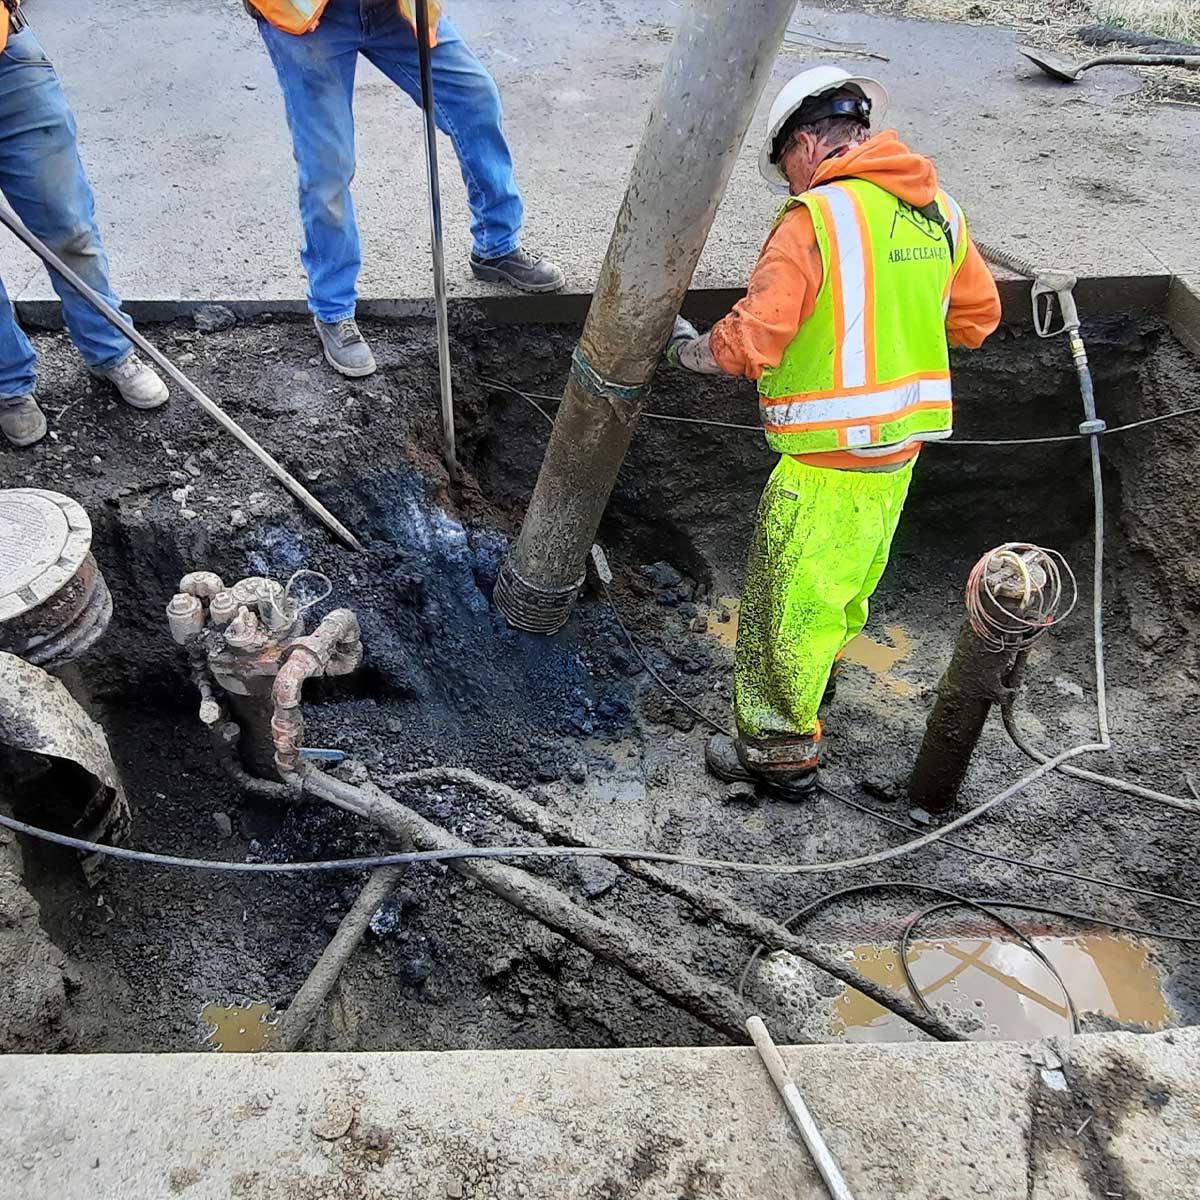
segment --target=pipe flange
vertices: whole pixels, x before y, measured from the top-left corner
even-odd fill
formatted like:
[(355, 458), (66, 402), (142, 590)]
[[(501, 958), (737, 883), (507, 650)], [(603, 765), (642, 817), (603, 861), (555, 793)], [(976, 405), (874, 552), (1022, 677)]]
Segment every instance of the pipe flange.
[(493, 594), (494, 602), (510, 627), (528, 632), (548, 635), (555, 633), (565, 625), (585, 579), (582, 573), (574, 583), (565, 587), (547, 588), (534, 585), (520, 576), (507, 558), (501, 569)]
[(58, 492), (34, 488), (0, 490), (0, 623), (19, 616), (41, 605), (67, 585), (80, 569), (90, 548), (92, 528), (88, 514), (78, 502)]

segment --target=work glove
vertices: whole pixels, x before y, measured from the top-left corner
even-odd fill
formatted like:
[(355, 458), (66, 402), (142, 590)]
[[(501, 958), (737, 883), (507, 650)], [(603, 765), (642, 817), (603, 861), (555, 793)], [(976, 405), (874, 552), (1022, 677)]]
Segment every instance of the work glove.
[(674, 328), (666, 346), (665, 357), (673, 366), (680, 367), (679, 353), (685, 345), (700, 338), (699, 332), (693, 325), (681, 316), (676, 316), (674, 324)]

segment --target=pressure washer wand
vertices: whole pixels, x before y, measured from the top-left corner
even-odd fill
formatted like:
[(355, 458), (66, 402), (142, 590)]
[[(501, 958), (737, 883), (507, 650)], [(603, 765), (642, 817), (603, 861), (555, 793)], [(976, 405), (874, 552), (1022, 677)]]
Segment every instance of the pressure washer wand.
[(350, 530), (339, 521), (289, 472), (221, 408), (204, 393), (130, 323), (41, 240), (32, 233), (6, 203), (0, 202), (0, 222), (51, 269), (64, 279), (116, 328), (148, 356), (214, 420), (231, 434), (337, 537), (354, 550), (363, 551), (364, 547)]
[(430, 30), (427, 0), (415, 0), (420, 80), (425, 128), (425, 137), (437, 330), (444, 461), (452, 479), (459, 481), (461, 474), (457, 458), (454, 410), (451, 378), (449, 338), (442, 223), (430, 43)]

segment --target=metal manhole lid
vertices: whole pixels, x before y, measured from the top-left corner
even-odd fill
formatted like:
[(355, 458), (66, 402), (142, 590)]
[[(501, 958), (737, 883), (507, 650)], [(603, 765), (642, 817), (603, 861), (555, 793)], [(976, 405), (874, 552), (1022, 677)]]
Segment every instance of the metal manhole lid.
[(90, 547), (92, 530), (90, 519), (79, 502), (57, 492), (33, 488), (0, 490), (0, 621), (9, 620), (40, 605), (64, 586), (78, 571)]

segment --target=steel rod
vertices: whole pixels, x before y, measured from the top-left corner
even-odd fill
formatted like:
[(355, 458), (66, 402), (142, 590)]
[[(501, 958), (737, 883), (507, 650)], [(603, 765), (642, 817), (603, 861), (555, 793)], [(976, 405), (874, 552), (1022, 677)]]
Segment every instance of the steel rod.
[(238, 441), (339, 539), (357, 552), (364, 549), (355, 535), (344, 525), (265, 449), (185, 375), (163, 354), (52, 250), (31, 232), (7, 204), (0, 201), (0, 222), (49, 267), (80, 293), (95, 309), (149, 357), (215, 421)]
[(436, 116), (434, 104), (429, 19), (427, 0), (416, 0), (417, 38), (424, 121), (436, 317), (444, 461), (451, 476), (456, 482), (461, 476), (457, 455), (455, 421), (452, 387), (440, 188), (436, 138)]
[(764, 1023), (759, 1016), (750, 1016), (746, 1028), (765, 1067), (801, 1136), (833, 1200), (854, 1200), (853, 1194), (797, 1086), (788, 1073), (785, 1063)]

